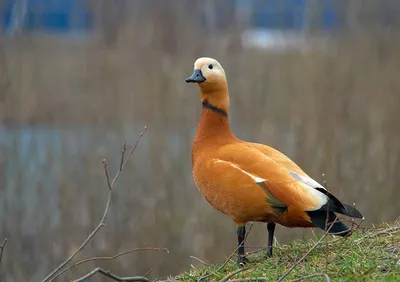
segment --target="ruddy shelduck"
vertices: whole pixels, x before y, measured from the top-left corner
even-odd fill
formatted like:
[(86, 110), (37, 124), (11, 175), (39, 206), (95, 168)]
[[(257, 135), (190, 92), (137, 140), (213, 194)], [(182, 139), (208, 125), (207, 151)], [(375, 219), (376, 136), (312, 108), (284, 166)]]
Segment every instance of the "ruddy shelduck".
[(336, 213), (355, 218), (362, 218), (361, 213), (352, 206), (343, 204), (320, 184), (307, 175), (303, 170), (284, 154), (273, 148), (262, 144), (246, 142), (236, 137), (231, 130), (228, 119), (229, 103), (228, 85), (224, 69), (218, 61), (212, 58), (202, 57), (195, 61), (193, 74), (186, 79), (186, 83), (197, 83), (200, 89), (200, 97), (202, 105), (202, 110), (192, 147), (192, 169), (194, 181), (200, 192), (213, 207), (223, 213), (232, 217), (237, 227), (238, 251), (238, 264), (243, 264), (247, 262), (244, 249), (245, 224), (249, 221), (267, 222), (268, 238), (267, 256), (272, 256), (273, 239), (276, 223), (289, 227), (318, 227), (324, 230), (328, 230), (330, 234), (345, 236), (352, 231), (336, 217)]

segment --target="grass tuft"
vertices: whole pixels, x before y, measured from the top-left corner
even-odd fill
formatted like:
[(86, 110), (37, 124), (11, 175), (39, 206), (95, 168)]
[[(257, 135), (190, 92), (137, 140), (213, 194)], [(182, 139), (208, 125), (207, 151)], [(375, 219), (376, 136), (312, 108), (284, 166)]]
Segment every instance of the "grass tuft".
[[(297, 265), (283, 281), (400, 281), (400, 220), (390, 224), (384, 224), (378, 227), (359, 229), (351, 236), (347, 238), (328, 236), (301, 262)], [(239, 268), (235, 265), (236, 257), (232, 257), (226, 264), (205, 266), (204, 268), (193, 268), (174, 277), (170, 277), (170, 281), (276, 281), (304, 256), (316, 243), (321, 237), (316, 240), (304, 241), (300, 240), (291, 242), (289, 245), (275, 246), (273, 258), (267, 258), (263, 250), (256, 253), (248, 254), (250, 261), (245, 270), (234, 275), (229, 276), (229, 280), (223, 280), (230, 274), (234, 274)]]

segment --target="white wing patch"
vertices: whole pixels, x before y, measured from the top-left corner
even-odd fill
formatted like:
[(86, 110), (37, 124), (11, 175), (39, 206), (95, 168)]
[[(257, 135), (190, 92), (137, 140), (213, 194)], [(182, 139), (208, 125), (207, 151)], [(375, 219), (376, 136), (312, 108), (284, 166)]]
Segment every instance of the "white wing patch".
[(308, 177), (303, 176), (295, 172), (288, 170), (289, 174), (295, 179), (305, 184), (310, 187), (315, 189), (316, 188), (322, 188), (326, 190), (323, 186), (316, 181)]
[(231, 166), (239, 170), (245, 174), (251, 177), (266, 194), (268, 196), (266, 199), (266, 201), (275, 207), (285, 208), (287, 206), (284, 204), (279, 200), (271, 195), (261, 184), (261, 183), (266, 182), (266, 179), (261, 178), (246, 171), (242, 169), (236, 165), (230, 162), (225, 161), (221, 160), (217, 159), (219, 160), (216, 160), (216, 163), (226, 163)]
[(313, 210), (315, 210), (319, 209), (322, 205), (326, 204), (328, 200), (328, 196), (321, 192), (316, 189), (317, 188), (321, 188), (325, 190), (326, 190), (323, 186), (316, 181), (308, 177), (303, 176), (295, 172), (288, 170), (289, 174), (296, 180), (299, 181), (302, 186), (308, 188), (308, 192), (313, 195), (314, 198), (320, 199), (320, 206), (315, 207)]
[[(288, 170), (288, 173), (292, 176), (294, 180), (298, 181), (301, 186), (305, 188), (308, 193), (311, 194), (314, 199), (319, 199), (320, 204), (311, 210), (317, 210), (328, 201), (328, 197), (323, 193), (314, 188), (319, 188), (326, 189), (316, 181), (308, 177), (303, 176), (295, 172)], [(260, 184), (267, 181), (267, 180), (250, 173), (242, 169), (238, 166), (236, 164), (218, 159), (216, 159), (216, 163), (225, 163), (235, 168), (252, 178), (268, 195), (269, 202), (275, 206), (280, 207), (286, 206), (267, 192)]]
[(261, 183), (266, 181), (265, 179), (258, 177), (242, 169), (236, 165), (230, 162), (225, 161), (218, 159), (215, 161), (218, 163), (226, 163), (239, 170), (249, 176), (257, 183)]

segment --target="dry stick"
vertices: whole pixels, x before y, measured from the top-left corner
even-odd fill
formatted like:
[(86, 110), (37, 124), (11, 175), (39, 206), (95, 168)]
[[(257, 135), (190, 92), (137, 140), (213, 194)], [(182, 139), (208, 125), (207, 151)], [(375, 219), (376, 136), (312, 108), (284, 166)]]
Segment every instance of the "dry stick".
[(110, 261), (122, 256), (138, 251), (150, 250), (155, 251), (162, 251), (169, 252), (168, 249), (164, 248), (134, 248), (136, 249), (129, 250), (110, 257), (94, 257), (82, 260), (65, 268), (56, 274), (49, 282), (53, 281), (61, 275), (72, 268), (88, 262), (100, 260), (106, 260)]
[(246, 271), (250, 269), (250, 267), (244, 267), (246, 268), (241, 268), (231, 273), (230, 273), (220, 280), (218, 281), (221, 282), (225, 282), (227, 281), (234, 276), (240, 273), (241, 272)]
[(121, 157), (121, 161), (120, 164), (119, 171), (122, 171), (124, 164), (124, 155), (126, 151), (126, 144), (124, 141), (123, 146)]
[[(4, 248), (7, 242), (7, 238), (5, 238), (2, 245), (0, 245), (0, 267), (1, 265), (1, 263), (3, 255)], [(0, 269), (0, 275), (1, 273), (1, 268)], [(1, 282), (1, 277), (0, 280)]]
[(143, 277), (147, 277), (153, 270), (151, 267), (143, 276)]
[(255, 281), (263, 282), (267, 282), (268, 280), (267, 278), (263, 277), (258, 277), (254, 278), (249, 278), (233, 279), (229, 280), (229, 282), (242, 282), (246, 281), (257, 282)]
[[(222, 270), (227, 264), (231, 259), (233, 256), (237, 251), (240, 246), (238, 246), (231, 254), (225, 262), (220, 266), (216, 272), (218, 272)], [(251, 229), (252, 231), (253, 224), (251, 223), (248, 231), (247, 232), (243, 241), (243, 246), (247, 238), (250, 233)], [(202, 280), (207, 278), (213, 275), (212, 274), (212, 273), (205, 276), (202, 275), (198, 280), (198, 281), (202, 281)]]
[[(327, 271), (329, 263), (329, 259), (328, 255), (329, 247), (328, 241), (326, 239), (325, 250), (325, 271)], [(327, 205), (327, 213), (325, 224), (325, 231), (327, 234), (328, 220), (329, 218), (330, 204), (328, 200)], [(325, 189), (328, 191), (328, 187), (327, 182), (325, 178), (325, 173), (323, 173), (322, 176), (323, 181)], [(354, 218), (352, 218), (350, 231), (351, 233), (354, 232), (354, 226), (355, 222)], [(332, 233), (329, 234), (333, 235), (339, 235), (347, 231), (340, 231), (342, 232)], [(346, 241), (348, 237), (349, 236), (345, 237), (342, 243), (339, 247), (340, 248)], [(353, 207), (355, 208), (355, 203), (353, 203)], [(361, 223), (357, 226), (359, 227)], [(364, 219), (365, 218), (361, 219), (364, 220)], [(336, 221), (337, 217), (335, 220)]]
[(364, 236), (358, 239), (354, 240), (354, 243), (358, 243), (367, 238), (371, 237), (375, 237), (382, 234), (388, 234), (390, 235), (399, 231), (400, 231), (400, 226), (395, 226), (376, 232), (378, 233), (371, 233)]
[[(330, 207), (329, 196), (327, 196), (327, 207), (326, 214), (325, 229), (326, 234), (327, 232), (329, 217)], [(328, 257), (328, 243), (329, 242), (325, 241), (325, 271), (327, 271), (328, 266), (329, 262)], [(328, 191), (327, 182), (325, 178), (325, 173), (323, 173), (322, 176), (325, 189)]]
[(320, 239), (320, 240), (317, 241), (311, 249), (308, 250), (306, 254), (291, 267), (286, 273), (277, 280), (277, 282), (280, 282), (291, 273), (298, 264), (302, 261), (318, 246), (324, 239), (327, 235), (330, 230), (337, 220), (338, 219), (337, 216), (331, 225)]
[[(250, 255), (259, 253), (263, 251), (267, 248), (267, 245), (263, 246), (246, 246), (247, 249), (258, 249), (253, 251), (247, 252), (246, 256), (247, 255)], [(286, 248), (285, 248), (274, 246), (274, 250), (275, 249), (283, 251), (288, 249)]]
[(76, 282), (80, 282), (84, 281), (89, 278), (93, 276), (97, 273), (100, 273), (116, 281), (121, 281), (119, 282), (126, 281), (135, 281), (146, 282), (150, 282), (150, 280), (144, 277), (120, 277), (113, 274), (108, 270), (108, 271), (105, 270), (99, 267), (94, 269), (93, 270), (84, 276), (76, 280), (73, 281)]
[[(364, 219), (363, 217), (359, 225), (356, 224), (354, 218), (352, 220), (351, 232), (350, 234), (354, 233), (359, 227), (360, 225), (364, 220)], [(351, 236), (347, 235), (349, 236), (344, 237), (343, 241), (341, 243), (336, 249), (336, 250), (340, 250), (341, 248), (348, 239)], [(335, 233), (331, 233), (331, 234), (336, 235)], [(353, 227), (356, 226), (355, 228)]]
[[(354, 217), (352, 220), (353, 223), (351, 228), (351, 232), (353, 233), (358, 230), (359, 227), (360, 229), (360, 226), (365, 219), (363, 216), (359, 224), (355, 223)], [(348, 240), (349, 236), (347, 236), (343, 239), (344, 238), (339, 238), (338, 241), (341, 240), (342, 240), (341, 244), (336, 248), (336, 250), (340, 250), (341, 248), (347, 240)], [(340, 235), (341, 232), (337, 232), (339, 233), (331, 233), (331, 235)], [(355, 229), (354, 227), (355, 225)], [(334, 242), (336, 242), (335, 240)]]
[[(52, 277), (71, 261), (88, 243), (104, 225), (104, 222), (108, 213), (111, 201), (112, 191), (115, 182), (118, 178), (123, 169), (127, 163), (130, 159), (133, 153), (137, 147), (143, 136), (147, 132), (147, 127), (146, 125), (141, 133), (135, 144), (129, 152), (127, 157), (125, 161), (121, 160), (121, 162), (120, 168), (111, 182), (110, 181), (108, 173), (107, 164), (105, 160), (103, 160), (104, 167), (107, 180), (107, 183), (109, 188), (109, 192), (107, 197), (106, 206), (101, 219), (99, 223), (96, 228), (92, 231), (86, 239), (74, 253), (63, 262), (52, 272), (46, 277), (41, 281), (44, 282), (49, 281)], [(126, 146), (124, 146), (122, 152), (121, 159), (125, 158), (124, 157), (125, 151)]]
[(211, 265), (210, 264), (194, 256), (190, 256), (190, 258), (194, 259), (207, 266)]
[(303, 281), (301, 280), (317, 277), (322, 276), (326, 282), (330, 282), (329, 276), (327, 274), (323, 273), (317, 273), (319, 274), (315, 274), (302, 277), (292, 280), (288, 281), (290, 282), (294, 282)]

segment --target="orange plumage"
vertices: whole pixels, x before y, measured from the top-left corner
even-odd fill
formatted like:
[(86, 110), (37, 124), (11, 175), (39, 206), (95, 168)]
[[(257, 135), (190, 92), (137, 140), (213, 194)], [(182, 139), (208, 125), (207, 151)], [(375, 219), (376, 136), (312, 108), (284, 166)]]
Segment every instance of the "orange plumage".
[(349, 233), (348, 227), (336, 219), (335, 212), (358, 218), (363, 217), (355, 208), (343, 204), (326, 190), (323, 186), (311, 178), (289, 158), (277, 150), (262, 144), (246, 142), (236, 137), (231, 131), (228, 120), (229, 102), (228, 87), (224, 69), (214, 58), (200, 58), (195, 62), (193, 75), (185, 81), (198, 84), (203, 107), (192, 149), (192, 169), (194, 181), (201, 193), (212, 206), (221, 212), (232, 217), (238, 228), (238, 263), (245, 263), (244, 250), (242, 243), (245, 233), (245, 224), (249, 221), (256, 221), (267, 222), (269, 234), (268, 243), (268, 255), (272, 255), (272, 243), (275, 223), (290, 227), (318, 227), (325, 229), (327, 216), (331, 233), (339, 233), (343, 236)]

